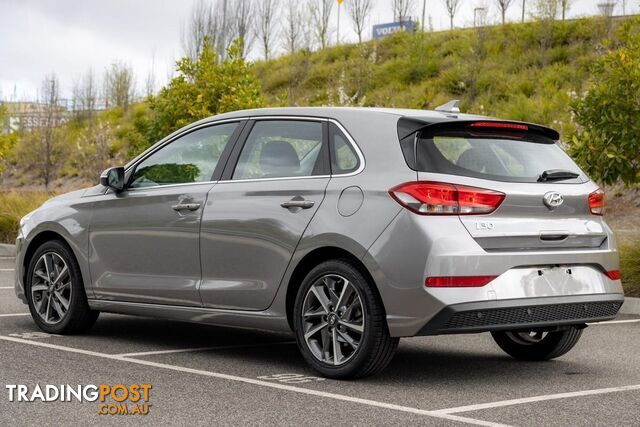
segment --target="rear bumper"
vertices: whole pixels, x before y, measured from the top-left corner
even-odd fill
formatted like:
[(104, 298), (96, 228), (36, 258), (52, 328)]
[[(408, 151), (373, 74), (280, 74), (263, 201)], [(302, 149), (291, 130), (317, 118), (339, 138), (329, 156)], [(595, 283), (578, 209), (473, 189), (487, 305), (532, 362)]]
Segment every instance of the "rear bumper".
[(481, 332), (503, 330), (529, 330), (539, 328), (567, 325), (579, 325), (591, 322), (605, 321), (615, 318), (624, 300), (623, 294), (598, 294), (596, 295), (581, 295), (503, 300), (464, 303), (447, 306), (438, 312), (416, 335), (431, 335)]

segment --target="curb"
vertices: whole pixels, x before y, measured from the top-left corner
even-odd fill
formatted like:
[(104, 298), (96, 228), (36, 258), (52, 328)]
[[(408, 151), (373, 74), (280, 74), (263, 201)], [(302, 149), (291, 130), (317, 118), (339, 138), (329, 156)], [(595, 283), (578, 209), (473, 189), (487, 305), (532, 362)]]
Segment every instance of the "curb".
[(16, 253), (15, 245), (9, 244), (0, 244), (0, 256), (9, 256), (13, 257), (17, 254)]
[(640, 315), (640, 298), (632, 297), (625, 297), (624, 303), (620, 309), (619, 314), (631, 314)]

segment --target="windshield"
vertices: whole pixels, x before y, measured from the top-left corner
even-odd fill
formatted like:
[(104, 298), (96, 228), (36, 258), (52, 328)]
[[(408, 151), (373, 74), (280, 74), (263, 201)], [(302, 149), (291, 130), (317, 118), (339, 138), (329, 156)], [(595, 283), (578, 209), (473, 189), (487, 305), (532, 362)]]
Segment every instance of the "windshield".
[(548, 137), (532, 134), (496, 135), (462, 131), (450, 131), (434, 134), (422, 134), (418, 140), (416, 149), (417, 171), (458, 175), (486, 179), (511, 182), (539, 182), (542, 173), (559, 170), (577, 174), (579, 176), (552, 181), (558, 183), (579, 183), (586, 182), (587, 178), (561, 147)]

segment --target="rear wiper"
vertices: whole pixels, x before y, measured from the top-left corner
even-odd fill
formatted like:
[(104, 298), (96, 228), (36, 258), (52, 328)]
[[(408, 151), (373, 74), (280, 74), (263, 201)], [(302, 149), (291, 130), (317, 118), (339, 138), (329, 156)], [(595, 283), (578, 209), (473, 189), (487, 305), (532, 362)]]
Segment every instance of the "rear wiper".
[(573, 179), (578, 177), (579, 174), (571, 171), (559, 169), (554, 169), (550, 170), (545, 170), (538, 178), (538, 182), (554, 181), (559, 180)]

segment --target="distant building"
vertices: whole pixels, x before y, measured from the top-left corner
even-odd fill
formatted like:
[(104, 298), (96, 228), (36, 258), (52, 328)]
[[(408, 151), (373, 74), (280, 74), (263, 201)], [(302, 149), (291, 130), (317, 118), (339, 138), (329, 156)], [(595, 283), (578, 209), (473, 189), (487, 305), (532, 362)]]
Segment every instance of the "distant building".
[(46, 125), (48, 120), (52, 120), (50, 124), (59, 125), (67, 121), (69, 113), (67, 109), (63, 106), (55, 106), (53, 112), (47, 104), (35, 102), (0, 102), (0, 105), (6, 109), (1, 126), (2, 133), (12, 133), (20, 130), (27, 131), (31, 131)]

